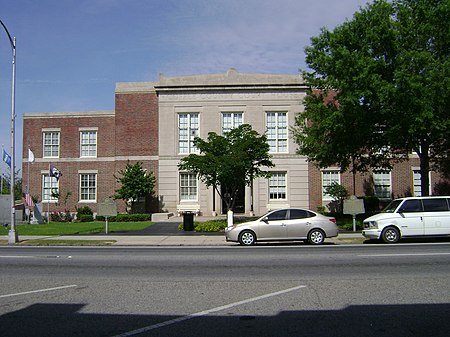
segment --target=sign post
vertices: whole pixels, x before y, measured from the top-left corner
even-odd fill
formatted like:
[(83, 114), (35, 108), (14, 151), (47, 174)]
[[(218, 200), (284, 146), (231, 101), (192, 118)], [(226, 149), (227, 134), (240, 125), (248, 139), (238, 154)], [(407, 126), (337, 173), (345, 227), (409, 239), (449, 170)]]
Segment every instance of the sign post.
[(353, 218), (353, 231), (356, 232), (356, 215), (365, 213), (364, 203), (363, 199), (357, 199), (357, 197), (353, 195), (349, 198), (351, 199), (344, 200), (344, 204), (343, 211), (344, 214), (351, 214)]
[(110, 198), (106, 198), (104, 202), (98, 204), (98, 215), (100, 216), (104, 216), (105, 218), (105, 233), (108, 234), (108, 217), (113, 216), (117, 216), (117, 205), (114, 200)]

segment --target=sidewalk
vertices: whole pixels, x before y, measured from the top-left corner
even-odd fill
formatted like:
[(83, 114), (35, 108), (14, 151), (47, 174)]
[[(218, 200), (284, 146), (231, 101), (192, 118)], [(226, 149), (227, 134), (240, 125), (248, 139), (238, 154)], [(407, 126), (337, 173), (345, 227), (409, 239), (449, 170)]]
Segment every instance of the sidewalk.
[[(165, 235), (144, 235), (136, 236), (108, 234), (98, 235), (81, 235), (59, 236), (19, 236), (19, 242), (34, 240), (55, 240), (66, 241), (70, 240), (87, 241), (112, 241), (112, 245), (105, 242), (105, 245), (120, 246), (208, 246), (236, 246), (240, 244), (233, 242), (226, 242), (225, 235), (202, 235), (198, 233), (195, 235), (179, 235), (175, 236)], [(361, 243), (365, 240), (361, 233), (341, 233), (338, 237), (325, 239), (325, 244), (347, 244), (351, 243), (356, 244)], [(0, 240), (8, 240), (7, 236), (0, 236)]]
[[(163, 246), (211, 246), (215, 247), (220, 246), (236, 246), (240, 243), (231, 242), (227, 242), (224, 233), (201, 233), (189, 231), (180, 231), (178, 228), (179, 224), (183, 222), (183, 218), (174, 216), (168, 219), (159, 221), (153, 225), (145, 229), (138, 231), (120, 233), (85, 235), (44, 236), (19, 236), (19, 241), (26, 244), (26, 241), (36, 240), (63, 241), (84, 241), (82, 245), (88, 245), (85, 241), (95, 241), (96, 246), (106, 245), (111, 246), (152, 246), (156, 247)], [(325, 244), (355, 244), (362, 243), (365, 239), (360, 232), (346, 232), (338, 234), (338, 237), (325, 239)], [(209, 217), (203, 216), (196, 218), (196, 221), (206, 221), (212, 219), (217, 219), (221, 217)], [(0, 241), (2, 245), (7, 245), (8, 236), (0, 236)], [(76, 244), (67, 243), (71, 246), (75, 246)], [(104, 241), (103, 245), (100, 241)]]

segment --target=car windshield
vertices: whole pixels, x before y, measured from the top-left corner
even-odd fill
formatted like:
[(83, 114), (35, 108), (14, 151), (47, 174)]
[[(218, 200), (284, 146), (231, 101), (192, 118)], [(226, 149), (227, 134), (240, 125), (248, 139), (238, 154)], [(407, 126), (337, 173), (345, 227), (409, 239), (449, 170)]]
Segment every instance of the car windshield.
[(403, 200), (392, 200), (394, 201), (390, 202), (382, 212), (387, 213), (394, 213), (395, 211)]

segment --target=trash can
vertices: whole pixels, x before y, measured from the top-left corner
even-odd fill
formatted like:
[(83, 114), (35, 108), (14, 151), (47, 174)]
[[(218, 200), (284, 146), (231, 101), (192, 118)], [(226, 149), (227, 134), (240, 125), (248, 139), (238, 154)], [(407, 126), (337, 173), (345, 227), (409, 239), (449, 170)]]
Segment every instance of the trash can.
[(185, 211), (187, 212), (183, 212), (183, 230), (186, 231), (193, 231), (194, 229), (194, 213), (189, 211)]

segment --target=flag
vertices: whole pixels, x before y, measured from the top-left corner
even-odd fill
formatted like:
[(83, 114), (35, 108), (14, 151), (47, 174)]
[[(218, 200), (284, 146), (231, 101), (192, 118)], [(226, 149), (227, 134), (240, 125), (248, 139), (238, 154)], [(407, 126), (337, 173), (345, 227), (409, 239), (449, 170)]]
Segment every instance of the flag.
[(11, 157), (3, 148), (3, 160), (11, 169)]
[(29, 149), (28, 150), (28, 162), (34, 163), (33, 162), (35, 161), (35, 157), (33, 152)]
[(33, 207), (34, 205), (34, 203), (33, 203), (31, 195), (29, 193), (25, 193), (25, 205), (29, 207)]
[(50, 177), (55, 177), (57, 180), (57, 182), (62, 175), (63, 174), (50, 163), (50, 168), (49, 173)]

